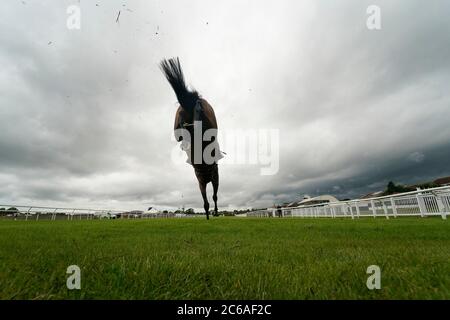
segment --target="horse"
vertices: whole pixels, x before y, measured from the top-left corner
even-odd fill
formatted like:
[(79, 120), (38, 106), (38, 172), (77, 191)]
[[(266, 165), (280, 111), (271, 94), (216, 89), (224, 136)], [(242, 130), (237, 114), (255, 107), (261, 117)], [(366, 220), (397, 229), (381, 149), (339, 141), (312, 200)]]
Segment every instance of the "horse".
[[(223, 157), (222, 153), (219, 148), (217, 140), (217, 122), (214, 111), (210, 104), (204, 99), (200, 95), (196, 90), (190, 90), (186, 85), (179, 58), (172, 58), (167, 60), (165, 59), (160, 62), (160, 66), (161, 70), (170, 84), (176, 95), (179, 105), (175, 115), (174, 130), (176, 141), (181, 143), (181, 147), (187, 154), (188, 158), (187, 163), (192, 164), (197, 179), (203, 200), (206, 219), (209, 220), (209, 204), (206, 191), (207, 184), (211, 182), (213, 187), (214, 215), (218, 215), (217, 196), (219, 185), (219, 175), (217, 162)], [(209, 130), (214, 132), (211, 138), (211, 143), (202, 139)], [(211, 150), (210, 157), (205, 158), (205, 149), (212, 143), (213, 148), (207, 150)], [(201, 130), (201, 141), (197, 140), (196, 130)]]

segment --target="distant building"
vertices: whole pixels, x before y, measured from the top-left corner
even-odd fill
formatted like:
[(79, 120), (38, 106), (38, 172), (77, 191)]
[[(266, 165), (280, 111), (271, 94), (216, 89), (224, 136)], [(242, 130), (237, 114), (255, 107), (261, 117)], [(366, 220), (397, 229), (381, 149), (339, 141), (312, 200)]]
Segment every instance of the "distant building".
[(393, 194), (406, 192), (437, 187), (450, 186), (450, 176), (446, 177), (442, 177), (430, 182), (424, 182), (411, 185), (396, 185), (392, 183), (393, 187), (398, 190), (389, 191), (389, 183), (386, 190), (382, 191), (378, 191), (369, 193), (361, 197), (360, 199), (374, 198)]
[(365, 195), (360, 198), (362, 199), (366, 199), (379, 197), (383, 195), (384, 193), (384, 191), (374, 191), (376, 192), (372, 192)]
[(160, 211), (153, 207), (149, 207), (147, 211), (143, 213), (146, 214), (156, 214), (160, 213)]
[(145, 211), (136, 210), (132, 210), (134, 211), (124, 212), (120, 214), (120, 218), (137, 218), (142, 216), (144, 212)]
[(302, 200), (298, 205), (305, 206), (309, 205), (322, 204), (333, 202), (338, 202), (339, 200), (335, 197), (331, 195), (320, 195), (320, 196), (309, 198), (311, 197)]
[(434, 180), (433, 183), (440, 186), (450, 186), (450, 175), (449, 177), (445, 177)]
[(323, 204), (332, 202), (336, 202), (340, 201), (335, 197), (330, 195), (322, 195), (315, 197), (311, 197), (307, 195), (306, 194), (302, 200), (282, 204), (281, 207), (286, 208), (302, 206), (305, 206), (317, 204)]

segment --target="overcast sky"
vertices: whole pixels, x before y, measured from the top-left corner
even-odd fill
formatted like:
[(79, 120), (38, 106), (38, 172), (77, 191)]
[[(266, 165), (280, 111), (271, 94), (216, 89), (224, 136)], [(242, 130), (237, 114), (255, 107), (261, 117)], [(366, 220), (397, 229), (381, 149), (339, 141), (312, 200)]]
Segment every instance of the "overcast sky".
[[(176, 144), (171, 137), (177, 104), (175, 95), (157, 67), (161, 58), (179, 56), (187, 79), (215, 109), (220, 130), (243, 129), (279, 129), (279, 171), (276, 175), (262, 176), (259, 165), (220, 165), (219, 208), (260, 207), (297, 199), (302, 195), (332, 194), (341, 198), (356, 197), (371, 191), (382, 190), (389, 180), (401, 183), (416, 183), (450, 175), (450, 1), (338, 1), (224, 1), (120, 1), (2, 0), (0, 7), (0, 203), (131, 209), (193, 207), (203, 207), (194, 171), (189, 165), (172, 162), (171, 153)], [(371, 3), (381, 7), (381, 30), (368, 30), (366, 9)], [(68, 6), (73, 4), (81, 7), (81, 30), (70, 30), (66, 27)]]

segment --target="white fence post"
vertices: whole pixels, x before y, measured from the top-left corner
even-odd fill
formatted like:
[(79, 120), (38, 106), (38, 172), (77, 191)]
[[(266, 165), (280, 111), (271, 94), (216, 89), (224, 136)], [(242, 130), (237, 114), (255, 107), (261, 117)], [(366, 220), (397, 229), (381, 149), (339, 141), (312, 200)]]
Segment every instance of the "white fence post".
[(418, 205), (420, 212), (421, 217), (424, 217), (425, 211), (423, 207), (422, 201), (423, 199), (418, 195), (421, 195), (421, 193), (420, 193), (416, 195), (416, 197)]
[(357, 217), (360, 218), (360, 212), (359, 203), (357, 202), (355, 203), (356, 207)]
[(385, 214), (387, 220), (388, 219), (389, 219), (388, 211), (384, 200), (382, 200), (383, 210)]
[(25, 218), (26, 222), (28, 219), (28, 215), (30, 211), (32, 208), (33, 207), (30, 207), (27, 212), (26, 215), (26, 220)]
[(390, 201), (391, 201), (391, 205), (394, 217), (397, 218), (397, 210), (394, 199), (391, 196)]
[(376, 218), (376, 208), (374, 200), (371, 200), (371, 204), (373, 213), (373, 217)]
[(354, 217), (353, 210), (351, 205), (348, 206), (350, 210), (351, 218), (354, 219)]
[(435, 195), (437, 204), (443, 220), (447, 219), (446, 218), (446, 209), (443, 201), (440, 195)]

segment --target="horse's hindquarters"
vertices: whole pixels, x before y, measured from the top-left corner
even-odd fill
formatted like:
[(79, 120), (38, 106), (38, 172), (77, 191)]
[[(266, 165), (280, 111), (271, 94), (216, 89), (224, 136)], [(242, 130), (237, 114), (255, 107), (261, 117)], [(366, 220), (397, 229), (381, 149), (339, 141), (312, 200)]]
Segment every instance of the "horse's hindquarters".
[(192, 166), (194, 167), (195, 174), (197, 178), (200, 183), (207, 184), (207, 183), (217, 181), (218, 177), (218, 165), (215, 163), (211, 165), (196, 165)]

